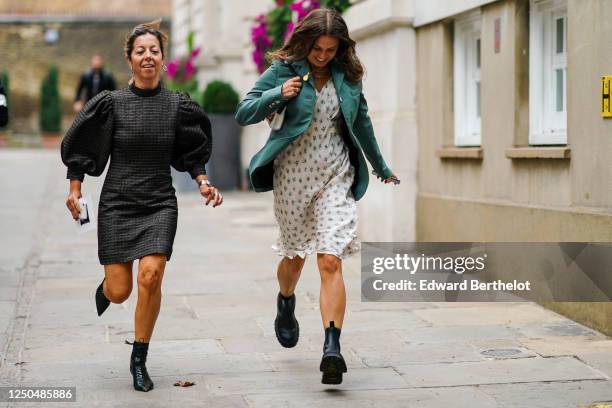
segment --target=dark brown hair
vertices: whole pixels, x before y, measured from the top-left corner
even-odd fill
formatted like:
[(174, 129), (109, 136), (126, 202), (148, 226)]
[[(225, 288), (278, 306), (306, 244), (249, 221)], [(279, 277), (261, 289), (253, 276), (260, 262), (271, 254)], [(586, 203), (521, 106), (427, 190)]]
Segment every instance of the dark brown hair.
[(130, 60), (136, 38), (148, 34), (152, 34), (157, 38), (160, 45), (160, 49), (163, 57), (165, 57), (164, 47), (169, 37), (160, 29), (161, 25), (161, 19), (157, 19), (157, 20), (147, 23), (140, 24), (133, 28), (133, 30), (126, 36), (124, 48), (125, 56), (128, 60)]
[(355, 52), (355, 41), (350, 38), (347, 25), (341, 15), (334, 9), (322, 8), (313, 10), (300, 22), (296, 26), (293, 32), (281, 49), (267, 55), (268, 61), (279, 60), (294, 61), (304, 59), (308, 56), (317, 39), (323, 35), (337, 38), (339, 42), (337, 53), (334, 59), (345, 73), (347, 79), (354, 83), (359, 82), (363, 77), (364, 69)]

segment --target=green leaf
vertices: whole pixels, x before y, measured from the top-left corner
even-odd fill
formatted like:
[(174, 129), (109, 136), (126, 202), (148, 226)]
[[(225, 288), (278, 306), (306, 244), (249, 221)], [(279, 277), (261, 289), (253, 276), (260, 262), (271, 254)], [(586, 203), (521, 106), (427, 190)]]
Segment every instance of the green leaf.
[(194, 32), (189, 32), (187, 39), (188, 50), (189, 56), (193, 50), (194, 38)]

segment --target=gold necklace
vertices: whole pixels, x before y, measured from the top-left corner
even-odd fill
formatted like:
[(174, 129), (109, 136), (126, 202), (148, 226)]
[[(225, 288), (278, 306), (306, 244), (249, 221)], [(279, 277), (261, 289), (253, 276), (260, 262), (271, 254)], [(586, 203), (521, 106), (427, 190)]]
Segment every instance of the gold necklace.
[(316, 79), (325, 79), (330, 77), (331, 75), (332, 74), (328, 71), (324, 72), (318, 72), (313, 71), (312, 74)]
[(317, 73), (319, 75), (323, 73), (329, 73), (329, 68), (327, 67), (321, 68), (315, 67), (311, 67), (311, 71), (316, 77)]

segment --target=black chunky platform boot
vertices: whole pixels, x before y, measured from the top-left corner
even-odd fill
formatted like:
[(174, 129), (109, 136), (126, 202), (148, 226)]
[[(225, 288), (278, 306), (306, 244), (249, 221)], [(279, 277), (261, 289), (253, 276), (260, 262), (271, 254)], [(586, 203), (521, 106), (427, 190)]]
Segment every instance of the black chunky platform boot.
[(341, 332), (341, 329), (335, 327), (334, 321), (330, 321), (329, 327), (325, 329), (325, 340), (323, 350), (323, 355), (319, 370), (323, 373), (322, 378), (322, 384), (341, 384), (342, 382), (343, 373), (347, 372), (347, 367), (344, 359), (340, 352), (340, 344), (339, 340)]
[(140, 342), (134, 341), (130, 362), (130, 371), (133, 377), (133, 385), (135, 390), (147, 392), (154, 388), (154, 385), (147, 371), (146, 365), (149, 343)]
[(296, 303), (296, 298), (294, 293), (290, 298), (286, 298), (279, 292), (277, 299), (277, 315), (274, 326), (277, 339), (282, 346), (286, 348), (292, 348), (297, 344), (299, 337), (299, 325), (294, 314)]
[(104, 312), (109, 306), (111, 302), (110, 301), (104, 294), (103, 289), (103, 285), (105, 280), (104, 278), (102, 282), (99, 286), (96, 291), (95, 296), (95, 300), (98, 316), (101, 316)]

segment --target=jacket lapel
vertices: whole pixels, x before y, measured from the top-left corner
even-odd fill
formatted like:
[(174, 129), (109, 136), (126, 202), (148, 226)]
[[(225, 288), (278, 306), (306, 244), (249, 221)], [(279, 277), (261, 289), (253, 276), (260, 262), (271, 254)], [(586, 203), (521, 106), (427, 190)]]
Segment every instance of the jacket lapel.
[(296, 73), (303, 79), (307, 73), (309, 77), (307, 81), (310, 85), (314, 87), (313, 79), (309, 72), (309, 66), (306, 60), (302, 59), (303, 60), (298, 60), (290, 63), (293, 67)]
[(344, 80), (345, 74), (343, 70), (339, 68), (335, 62), (331, 62), (331, 69), (332, 77), (336, 91), (339, 96), (341, 95), (341, 90), (344, 83)]

